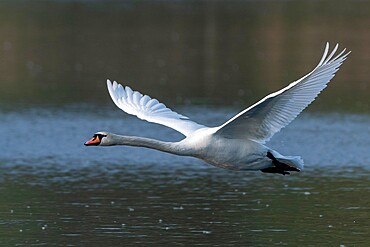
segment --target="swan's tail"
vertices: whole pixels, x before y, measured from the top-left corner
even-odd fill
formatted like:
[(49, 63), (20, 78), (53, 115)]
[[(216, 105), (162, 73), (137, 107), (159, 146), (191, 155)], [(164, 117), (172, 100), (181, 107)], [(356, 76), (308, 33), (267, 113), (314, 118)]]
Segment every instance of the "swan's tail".
[(304, 166), (303, 161), (299, 156), (284, 156), (275, 151), (271, 150), (267, 152), (267, 156), (272, 162), (272, 166), (269, 167), (261, 170), (262, 172), (271, 173), (278, 173), (283, 175), (290, 174), (290, 171), (294, 171), (298, 172), (302, 170)]

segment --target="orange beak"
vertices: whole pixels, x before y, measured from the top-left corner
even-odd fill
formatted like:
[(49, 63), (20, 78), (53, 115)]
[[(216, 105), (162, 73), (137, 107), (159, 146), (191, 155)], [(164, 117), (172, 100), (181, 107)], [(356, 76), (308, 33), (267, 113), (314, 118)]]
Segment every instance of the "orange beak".
[(101, 141), (100, 140), (98, 136), (93, 137), (91, 140), (90, 140), (84, 143), (85, 146), (95, 146), (99, 145)]

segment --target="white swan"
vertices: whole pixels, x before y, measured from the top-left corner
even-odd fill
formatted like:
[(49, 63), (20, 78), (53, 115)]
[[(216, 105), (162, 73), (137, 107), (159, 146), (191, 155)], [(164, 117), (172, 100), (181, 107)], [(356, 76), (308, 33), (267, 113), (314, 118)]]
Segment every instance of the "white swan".
[(345, 54), (345, 49), (334, 57), (338, 47), (338, 43), (328, 56), (329, 44), (327, 43), (322, 57), (315, 69), (300, 79), (280, 90), (267, 96), (255, 104), (244, 110), (219, 127), (207, 127), (190, 120), (190, 119), (171, 110), (157, 100), (133, 90), (129, 87), (124, 87), (116, 82), (107, 81), (108, 90), (114, 103), (125, 112), (146, 121), (160, 124), (175, 129), (186, 137), (178, 142), (168, 142), (140, 137), (118, 135), (107, 132), (97, 132), (92, 139), (86, 142), (86, 146), (94, 145), (99, 146), (124, 145), (145, 147), (179, 155), (196, 157), (218, 167), (235, 170), (258, 170), (269, 173), (291, 174), (288, 171), (299, 171), (303, 169), (303, 160), (297, 156), (284, 156), (264, 145), (270, 138), (293, 120), (302, 110), (308, 106), (327, 85), (350, 52)]

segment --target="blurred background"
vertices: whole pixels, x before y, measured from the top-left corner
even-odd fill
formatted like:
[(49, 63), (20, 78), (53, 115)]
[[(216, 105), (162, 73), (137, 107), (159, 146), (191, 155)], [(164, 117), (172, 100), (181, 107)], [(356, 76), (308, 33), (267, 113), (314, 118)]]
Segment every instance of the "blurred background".
[(78, 103), (110, 103), (105, 84), (106, 79), (116, 80), (155, 97), (169, 104), (210, 104), (246, 106), (299, 78), (314, 68), (321, 56), (326, 42), (351, 50), (352, 54), (324, 95), (311, 109), (369, 112), (368, 86), (370, 53), (369, 15), (370, 1), (254, 1), (51, 1), (1, 1), (0, 9), (0, 104), (20, 105), (39, 104), (48, 105)]
[[(370, 152), (370, 99), (369, 95), (370, 35), (370, 1), (135, 1), (71, 0), (19, 1), (0, 1), (0, 174), (0, 246), (290, 246), (367, 246), (370, 242), (369, 230)], [(106, 89), (106, 79), (115, 80), (158, 99), (175, 110), (205, 125), (214, 126), (221, 124), (268, 94), (278, 90), (311, 71), (321, 58), (327, 41), (333, 49), (336, 43), (352, 52), (325, 91), (292, 123), (274, 136), (268, 145), (285, 155), (300, 155), (305, 162), (305, 170), (286, 176), (256, 172), (238, 172), (212, 167), (194, 158), (176, 156), (142, 148), (122, 147), (99, 148), (82, 146), (96, 131), (105, 130), (119, 134), (144, 136), (169, 141), (180, 140), (184, 136), (168, 128), (142, 121), (124, 113), (113, 104)]]

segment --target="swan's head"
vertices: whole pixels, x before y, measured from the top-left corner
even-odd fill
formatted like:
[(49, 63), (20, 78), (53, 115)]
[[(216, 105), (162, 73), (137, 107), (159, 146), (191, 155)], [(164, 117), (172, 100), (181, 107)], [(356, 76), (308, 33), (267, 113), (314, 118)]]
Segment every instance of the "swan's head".
[(91, 139), (84, 143), (85, 146), (105, 146), (109, 145), (109, 143), (108, 139), (109, 133), (107, 132), (98, 132), (93, 135), (92, 139)]

